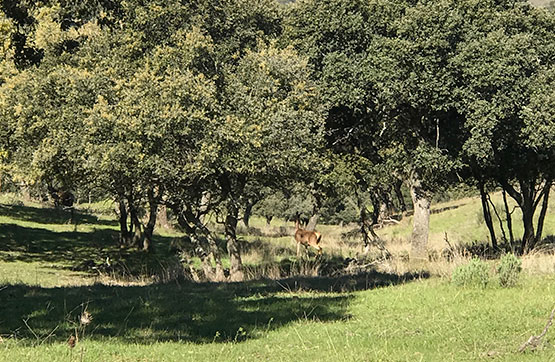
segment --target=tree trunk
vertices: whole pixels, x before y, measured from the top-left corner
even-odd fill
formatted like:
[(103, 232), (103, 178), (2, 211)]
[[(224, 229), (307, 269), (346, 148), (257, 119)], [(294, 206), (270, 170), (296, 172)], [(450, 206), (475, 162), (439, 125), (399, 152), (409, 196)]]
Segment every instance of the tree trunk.
[(207, 191), (203, 192), (200, 203), (198, 211), (200, 216), (199, 216), (198, 220), (203, 224), (204, 224), (204, 219), (207, 212), (208, 211), (211, 198), (211, 193)]
[(379, 197), (376, 192), (372, 192), (370, 197), (373, 209), (371, 217), (372, 219), (372, 224), (376, 225), (379, 223), (380, 209), (380, 205), (381, 205)]
[(316, 202), (313, 208), (312, 216), (311, 216), (305, 229), (309, 231), (314, 231), (316, 227), (320, 215), (320, 211), (322, 204), (319, 198), (315, 196)]
[[(201, 259), (201, 263), (206, 278), (211, 281), (221, 281), (225, 280), (225, 277), (219, 251), (215, 240), (209, 230), (202, 223), (199, 218), (194, 215), (189, 209), (180, 209), (174, 206), (172, 208), (177, 217), (177, 221), (180, 227), (188, 233), (195, 247), (195, 254)], [(210, 259), (210, 255), (213, 258), (216, 266), (214, 270)], [(201, 237), (204, 236), (205, 240)]]
[(526, 181), (520, 181), (520, 185), (522, 197), (522, 202), (521, 206), (522, 216), (524, 231), (523, 235), (521, 248), (521, 252), (525, 253), (533, 249), (535, 242), (535, 234), (533, 221), (533, 217), (535, 210), (534, 200), (534, 196), (535, 190), (533, 185)]
[(249, 228), (249, 221), (252, 214), (252, 209), (255, 204), (255, 202), (249, 199), (246, 204), (244, 213), (242, 219), (243, 223), (246, 228)]
[(271, 225), (271, 220), (272, 222), (273, 216), (271, 215), (267, 215), (266, 217), (265, 215), (266, 221), (266, 225), (269, 226)]
[(153, 249), (152, 241), (153, 233), (156, 223), (157, 215), (158, 211), (159, 195), (155, 195), (154, 190), (148, 190), (149, 208), (149, 217), (146, 225), (144, 229), (144, 238), (142, 247), (143, 251), (151, 252)]
[(509, 205), (507, 199), (507, 194), (505, 190), (503, 188), (502, 193), (505, 210), (506, 219), (507, 223), (507, 227), (509, 235), (509, 242), (511, 250), (514, 253), (515, 242), (514, 237), (512, 221), (512, 213), (509, 209)]
[(120, 199), (118, 203), (119, 207), (119, 215), (120, 235), (119, 242), (121, 248), (131, 245), (131, 237), (130, 233), (128, 229), (127, 222), (128, 214), (124, 199)]
[(402, 185), (403, 181), (401, 180), (397, 180), (394, 185), (394, 189), (399, 205), (402, 216), (404, 217), (407, 211), (407, 209), (405, 201), (402, 192)]
[(30, 190), (27, 184), (23, 182), (21, 182), (20, 185), (20, 193), (23, 199), (23, 200), (28, 202), (31, 201), (31, 197)]
[(385, 220), (389, 219), (390, 214), (388, 205), (386, 202), (382, 201), (380, 204), (379, 213), (379, 218), (378, 216), (379, 223), (383, 224)]
[(227, 200), (227, 214), (224, 223), (225, 234), (228, 252), (230, 257), (230, 281), (242, 281), (244, 278), (241, 256), (236, 234), (238, 219), (239, 207), (238, 196), (242, 194), (247, 181), (243, 175), (231, 175), (225, 172), (220, 178), (220, 183), (224, 196)]
[(416, 261), (427, 261), (428, 257), (427, 252), (427, 247), (429, 227), (430, 209), (430, 197), (427, 192), (423, 189), (422, 182), (418, 174), (415, 172), (412, 178), (410, 188), (412, 201), (414, 206), (413, 225), (410, 259)]
[(542, 191), (543, 195), (542, 207), (541, 208), (540, 213), (537, 224), (537, 229), (535, 241), (536, 244), (541, 241), (543, 231), (543, 227), (548, 208), (550, 189), (551, 191), (552, 181), (547, 179)]
[(482, 208), (483, 212), (484, 220), (489, 231), (492, 244), (493, 248), (497, 250), (497, 241), (492, 219), (491, 212), (488, 201), (488, 195), (485, 189), (484, 183), (480, 180), (478, 183), (481, 199)]
[(225, 223), (225, 233), (228, 251), (230, 258), (230, 277), (231, 281), (242, 281), (244, 277), (242, 269), (242, 261), (236, 235), (236, 230), (238, 218), (238, 209), (233, 201), (229, 201)]
[(368, 226), (368, 220), (365, 206), (359, 203), (360, 213), (360, 228), (363, 238), (363, 254), (367, 255), (369, 253), (371, 244), (369, 235), (369, 231), (367, 230)]
[(160, 227), (168, 229), (171, 229), (171, 225), (169, 224), (167, 212), (167, 206), (163, 204), (159, 205), (157, 218), (157, 222)]
[(138, 215), (138, 211), (133, 203), (129, 201), (129, 212), (134, 231), (132, 238), (132, 245), (138, 248), (139, 250), (143, 248), (143, 239), (144, 241), (143, 227), (139, 219)]
[(363, 239), (363, 254), (366, 255), (370, 252), (370, 239), (368, 229), (368, 219), (367, 210), (363, 200), (356, 188), (355, 190), (355, 194), (358, 207), (360, 211), (359, 217), (360, 229)]
[[(518, 251), (522, 253), (526, 253), (532, 250), (536, 245), (543, 231), (543, 225), (547, 208), (550, 188), (552, 184), (552, 180), (546, 180), (542, 189), (538, 195), (536, 188), (536, 180), (531, 181), (524, 179), (519, 179), (520, 190), (518, 191), (506, 180), (501, 178), (499, 181), (508, 194), (515, 200), (521, 209), (524, 231), (521, 244)], [(538, 233), (534, 233), (534, 226), (533, 221), (535, 210), (543, 196), (542, 210), (538, 222)]]
[[(507, 239), (504, 227), (502, 218), (501, 217), (497, 211), (497, 209), (495, 205), (489, 196), (488, 194), (487, 196), (488, 202), (491, 207), (490, 212), (490, 216), (491, 214), (491, 210), (493, 210), (493, 211), (496, 216), (498, 220), (502, 239), (504, 243), (507, 243)], [(492, 243), (492, 246), (494, 249), (498, 249), (498, 244), (496, 243)]]
[(314, 213), (310, 218), (308, 223), (306, 227), (306, 230), (310, 231), (314, 231), (315, 228), (317, 224), (320, 214), (318, 213)]

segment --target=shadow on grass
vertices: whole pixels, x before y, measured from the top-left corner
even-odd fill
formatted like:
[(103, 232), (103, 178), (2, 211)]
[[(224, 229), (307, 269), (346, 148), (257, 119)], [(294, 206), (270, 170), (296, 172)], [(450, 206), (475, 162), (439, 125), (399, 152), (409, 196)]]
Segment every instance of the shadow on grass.
[(0, 215), (7, 215), (16, 220), (28, 221), (45, 224), (93, 224), (111, 226), (117, 226), (117, 222), (114, 220), (99, 220), (96, 216), (83, 213), (76, 210), (74, 212), (74, 219), (71, 223), (71, 211), (53, 208), (40, 208), (28, 206), (16, 205), (6, 205), (0, 204)]
[[(349, 279), (345, 278), (294, 278), (278, 281), (261, 281), (238, 283), (216, 283), (196, 284), (188, 282), (177, 282), (144, 286), (110, 286), (98, 285), (78, 287), (45, 288), (22, 285), (6, 285), (0, 288), (0, 302), (3, 312), (0, 316), (0, 336), (22, 338), (22, 342), (32, 344), (47, 341), (65, 341), (79, 326), (78, 321), (82, 311), (87, 310), (92, 316), (92, 323), (86, 327), (85, 334), (86, 339), (117, 338), (123, 342), (134, 343), (152, 343), (158, 341), (182, 341), (201, 343), (240, 341), (261, 337), (267, 332), (297, 321), (331, 321), (346, 320), (351, 317), (347, 312), (348, 303), (354, 297), (348, 293), (300, 293), (295, 290), (308, 288), (322, 291), (345, 290), (337, 287)], [(363, 276), (351, 277), (350, 290), (371, 288), (379, 284), (388, 285), (399, 283), (410, 279), (373, 273)]]
[(25, 227), (13, 224), (0, 224), (0, 261), (7, 262), (42, 262), (53, 263), (51, 267), (55, 267), (64, 269), (94, 272), (94, 267), (102, 267), (108, 257), (112, 262), (111, 269), (103, 271), (121, 275), (125, 274), (134, 275), (146, 270), (155, 270), (160, 267), (160, 260), (170, 257), (168, 246), (172, 238), (156, 236), (154, 241), (155, 253), (145, 253), (132, 249), (120, 249), (118, 245), (119, 234), (116, 230), (102, 229), (96, 229), (91, 232), (56, 232), (45, 229)]
[[(78, 329), (82, 339), (117, 338), (123, 342), (148, 344), (158, 341), (183, 341), (202, 343), (237, 341), (261, 337), (267, 332), (297, 321), (336, 321), (351, 318), (346, 309), (353, 296), (345, 292), (401, 283), (417, 277), (416, 275), (396, 276), (372, 272), (354, 276), (289, 278), (278, 281), (260, 281), (239, 283), (199, 284), (180, 282), (142, 286), (109, 286), (101, 285), (48, 288), (20, 284), (0, 286), (0, 336), (22, 338), (22, 343), (36, 344), (46, 341), (64, 341)], [(163, 257), (171, 238), (156, 237), (157, 254), (151, 255), (135, 252), (120, 251), (117, 247), (117, 231), (103, 229), (88, 233), (76, 232), (55, 232), (44, 229), (24, 227), (14, 224), (0, 224), (0, 261), (49, 262), (61, 268), (79, 269), (85, 261), (103, 260), (107, 256), (121, 257), (123, 253), (128, 253), (129, 265), (138, 266), (145, 262), (155, 262)], [(92, 322), (85, 327), (79, 325), (79, 317), (85, 309), (92, 315)], [(331, 292), (327, 294), (297, 292), (307, 290)], [(339, 260), (327, 263), (339, 264)]]
[(370, 271), (352, 275), (342, 275), (335, 277), (328, 276), (312, 277), (294, 277), (283, 279), (278, 282), (280, 286), (286, 290), (306, 290), (326, 292), (337, 292), (341, 293), (371, 289), (405, 283), (417, 279), (422, 279), (429, 278), (429, 274), (425, 272), (419, 273), (407, 273), (402, 275), (388, 274), (375, 271)]

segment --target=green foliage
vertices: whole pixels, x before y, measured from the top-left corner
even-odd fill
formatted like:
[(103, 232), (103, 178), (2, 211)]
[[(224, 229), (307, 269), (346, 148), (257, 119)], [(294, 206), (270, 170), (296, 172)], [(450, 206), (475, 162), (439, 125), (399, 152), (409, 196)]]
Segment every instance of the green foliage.
[(360, 211), (356, 201), (351, 197), (345, 198), (341, 197), (329, 198), (323, 206), (321, 218), (324, 224), (346, 224), (360, 221), (359, 220)]
[(517, 257), (513, 254), (506, 254), (501, 257), (500, 263), (497, 268), (497, 271), (500, 285), (503, 287), (511, 287), (516, 286), (520, 278), (520, 274), (522, 269), (522, 261)]
[(273, 218), (280, 217), (284, 216), (287, 205), (287, 201), (283, 193), (279, 192), (270, 192), (273, 190), (268, 190), (268, 194), (263, 197), (259, 202), (257, 202), (253, 209), (253, 214), (263, 216), (267, 221), (271, 221)]
[(479, 287), (483, 288), (487, 286), (489, 282), (490, 278), (489, 273), (489, 267), (487, 263), (476, 257), (474, 257), (467, 264), (459, 266), (454, 270), (452, 276), (452, 283), (458, 286), (473, 287)]
[(283, 176), (298, 178), (301, 173), (309, 168), (310, 160), (317, 157), (317, 153), (321, 146), (323, 114), (318, 90), (310, 79), (310, 74), (305, 60), (291, 48), (279, 49), (273, 45), (267, 47), (262, 45), (258, 51), (248, 51), (235, 68), (230, 69), (226, 76), (225, 100), (215, 141), (219, 143), (221, 170), (267, 180), (281, 182)]

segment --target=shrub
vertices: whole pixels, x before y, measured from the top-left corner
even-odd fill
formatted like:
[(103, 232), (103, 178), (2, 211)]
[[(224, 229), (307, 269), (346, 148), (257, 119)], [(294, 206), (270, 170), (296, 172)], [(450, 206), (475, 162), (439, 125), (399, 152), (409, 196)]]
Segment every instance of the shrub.
[(500, 285), (503, 287), (510, 287), (515, 286), (518, 282), (519, 278), (522, 268), (522, 261), (513, 254), (505, 254), (501, 259), (499, 266), (497, 267), (497, 271)]
[(489, 269), (488, 264), (476, 257), (475, 256), (468, 264), (462, 265), (456, 268), (453, 272), (452, 277), (452, 281), (455, 285), (462, 286), (467, 286), (486, 287), (489, 281)]

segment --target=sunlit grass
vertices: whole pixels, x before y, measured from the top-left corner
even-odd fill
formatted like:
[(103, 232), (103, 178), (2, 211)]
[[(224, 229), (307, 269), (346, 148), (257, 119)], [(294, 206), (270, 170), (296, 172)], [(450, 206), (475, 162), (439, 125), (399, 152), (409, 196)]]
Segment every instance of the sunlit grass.
[[(142, 360), (173, 361), (237, 360), (302, 361), (322, 360), (327, 361), (458, 361), (495, 359), (502, 361), (550, 361), (555, 359), (552, 330), (546, 337), (546, 343), (537, 350), (519, 353), (517, 348), (533, 334), (539, 334), (544, 327), (555, 300), (555, 278), (545, 277), (525, 277), (518, 287), (510, 289), (491, 287), (486, 289), (458, 288), (441, 279), (417, 281), (404, 285), (340, 294), (312, 292), (262, 291), (250, 286), (252, 295), (241, 296), (241, 288), (197, 288), (193, 286), (167, 286), (117, 289), (120, 296), (106, 299), (107, 290), (93, 289), (98, 297), (89, 301), (88, 308), (94, 318), (89, 330), (72, 351), (62, 339), (70, 330), (62, 325), (46, 343), (41, 338), (58, 323), (65, 324), (63, 315), (53, 316), (60, 300), (52, 289), (28, 295), (31, 299), (49, 301), (51, 306), (40, 310), (27, 322), (31, 327), (44, 326), (35, 330), (39, 338), (31, 337), (27, 339), (3, 338), (1, 359), (13, 361), (34, 360), (65, 361), (75, 359), (114, 361)], [(94, 295), (88, 294), (76, 299), (74, 291), (66, 290), (68, 309)], [(179, 298), (179, 304), (171, 301)]]
[[(432, 214), (430, 220), (429, 249), (440, 250), (448, 246), (445, 241), (445, 234), (452, 245), (467, 245), (474, 242), (491, 243), (489, 232), (483, 220), (480, 197), (473, 197), (443, 203), (432, 206)], [(378, 229), (377, 233), (387, 241), (389, 246), (408, 252), (410, 248), (410, 237), (412, 230), (412, 217), (407, 217), (398, 225), (391, 225), (382, 229)], [(522, 214), (518, 208), (514, 208), (515, 202), (509, 199), (510, 209), (515, 211), (512, 215), (514, 237), (519, 240), (523, 235)], [(552, 198), (550, 203), (544, 226), (544, 235), (555, 235), (555, 202)], [(494, 193), (490, 196), (503, 222), (506, 236), (509, 237), (505, 219), (503, 202), (501, 193)], [(494, 226), (497, 238), (502, 241), (502, 234), (499, 221), (494, 213)], [(539, 209), (536, 213), (536, 220), (539, 215)]]

